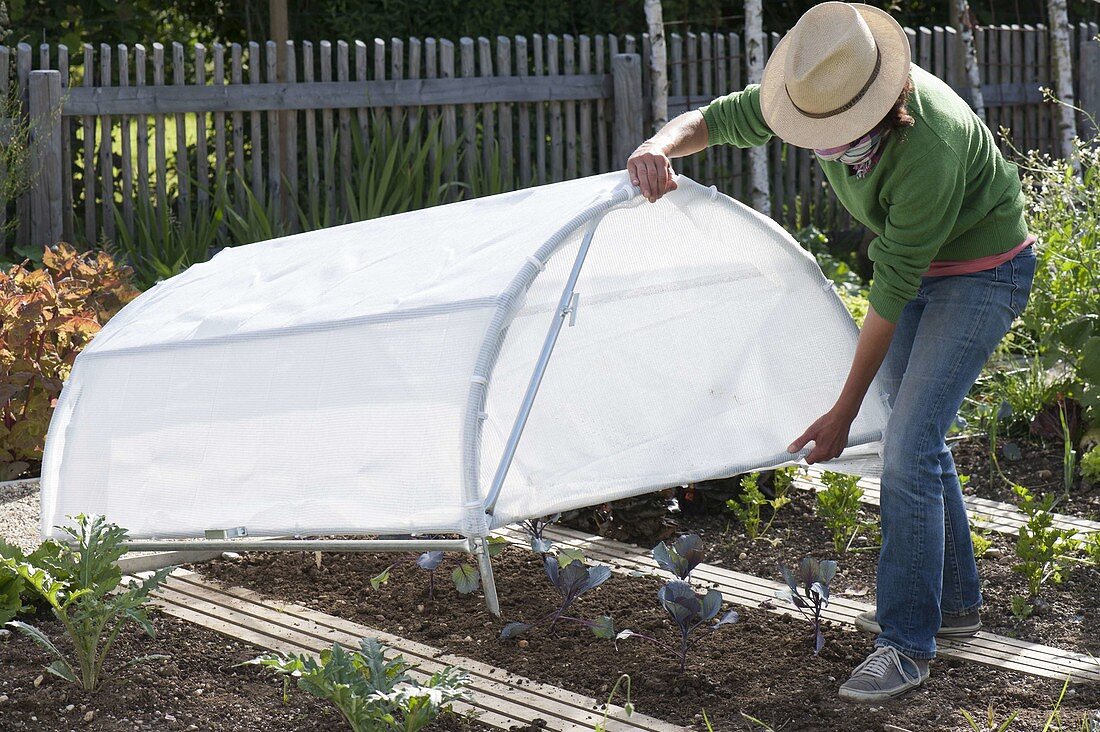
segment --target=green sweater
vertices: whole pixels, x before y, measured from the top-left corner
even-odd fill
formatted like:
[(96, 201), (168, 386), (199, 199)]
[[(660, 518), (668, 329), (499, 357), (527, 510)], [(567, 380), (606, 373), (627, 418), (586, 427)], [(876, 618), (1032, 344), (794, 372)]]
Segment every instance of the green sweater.
[[(942, 81), (913, 64), (911, 74), (915, 90), (907, 107), (916, 124), (910, 128), (888, 135), (880, 158), (865, 178), (857, 178), (845, 163), (818, 160), (837, 197), (852, 215), (877, 235), (868, 248), (874, 269), (869, 301), (878, 314), (896, 323), (904, 306), (914, 298), (930, 262), (968, 260), (1004, 253), (1028, 237), (1023, 213), (1024, 203), (1017, 168), (1002, 157), (989, 130), (958, 95)], [(701, 109), (709, 134), (709, 145), (730, 144), (745, 148), (765, 144), (773, 136), (761, 113), (759, 86), (751, 85), (744, 90), (721, 97)]]

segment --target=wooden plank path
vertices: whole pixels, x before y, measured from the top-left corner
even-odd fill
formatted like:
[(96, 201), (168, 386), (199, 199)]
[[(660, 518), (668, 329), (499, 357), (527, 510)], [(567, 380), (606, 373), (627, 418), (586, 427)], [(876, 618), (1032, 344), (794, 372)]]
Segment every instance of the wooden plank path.
[[(1028, 518), (1011, 504), (991, 500), (978, 497), (964, 495), (964, 502), (972, 518), (980, 528), (993, 530), (1003, 534), (1017, 535), (1020, 527), (1026, 524)], [(1100, 522), (1074, 516), (1055, 513), (1053, 522), (1056, 527), (1075, 531), (1077, 539), (1082, 539), (1093, 533), (1100, 532)], [(809, 478), (795, 478), (794, 485), (805, 490), (823, 491), (825, 487), (821, 482), (821, 475), (824, 471), (814, 467), (807, 468), (803, 467)], [(880, 484), (878, 479), (870, 478), (861, 478), (858, 484), (864, 491), (862, 501), (869, 505), (878, 506), (880, 499)]]
[[(603, 718), (602, 702), (567, 690), (534, 681), (496, 667), (446, 653), (441, 650), (295, 604), (273, 601), (244, 588), (218, 586), (187, 570), (178, 569), (154, 595), (153, 602), (166, 613), (260, 647), (287, 653), (316, 653), (336, 642), (356, 649), (364, 636), (374, 637), (392, 649), (390, 656), (398, 654), (419, 667), (410, 674), (420, 682), (447, 665), (459, 666), (470, 674), (471, 702), (454, 704), (457, 713), (476, 712), (479, 721), (500, 731), (539, 720), (546, 722), (544, 729), (565, 732), (590, 732)], [(612, 705), (606, 729), (621, 732), (687, 732), (684, 728), (636, 713), (628, 717), (621, 706)]]
[[(1064, 681), (1068, 675), (1075, 682), (1087, 681), (1100, 682), (1100, 659), (1080, 653), (1006, 637), (983, 631), (966, 640), (937, 640), (940, 656), (979, 663), (997, 668)], [(658, 568), (647, 550), (635, 546), (553, 525), (543, 535), (561, 546), (579, 549), (590, 559), (611, 565), (614, 571), (635, 575), (639, 573), (664, 577), (669, 576)], [(797, 610), (775, 600), (775, 592), (786, 586), (777, 582), (704, 563), (694, 570), (692, 578), (721, 590), (727, 602), (746, 607), (766, 609), (773, 613), (797, 616)], [(840, 624), (853, 625), (856, 614), (872, 609), (872, 605), (834, 595), (822, 615), (827, 619)], [(521, 530), (509, 527), (496, 532), (513, 543), (528, 546), (528, 538)]]

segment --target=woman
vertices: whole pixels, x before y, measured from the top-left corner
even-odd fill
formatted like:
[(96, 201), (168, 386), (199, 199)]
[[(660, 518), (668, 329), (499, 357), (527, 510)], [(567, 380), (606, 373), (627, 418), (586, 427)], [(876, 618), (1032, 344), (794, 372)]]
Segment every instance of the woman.
[(813, 441), (807, 463), (833, 459), (845, 448), (851, 423), (879, 368), (893, 408), (886, 430), (881, 495), (882, 544), (877, 574), (877, 611), (860, 616), (857, 625), (876, 634), (875, 649), (840, 688), (841, 698), (875, 703), (920, 685), (928, 676), (938, 636), (973, 635), (981, 627), (979, 582), (959, 480), (945, 437), (964, 398), (988, 358), (1027, 302), (1036, 261), (1024, 220), (1021, 188), (1016, 168), (1001, 156), (987, 127), (947, 85), (910, 62), (910, 49), (903, 29), (886, 13), (868, 5), (827, 2), (810, 9), (774, 50), (759, 86), (753, 85), (676, 118), (634, 152), (627, 164), (631, 179), (651, 202), (676, 186), (670, 161), (717, 144), (760, 146), (776, 135), (791, 145), (813, 149), (837, 197), (852, 215), (877, 235), (868, 248), (874, 266), (869, 308), (848, 378), (835, 404), (787, 448), (794, 454)]

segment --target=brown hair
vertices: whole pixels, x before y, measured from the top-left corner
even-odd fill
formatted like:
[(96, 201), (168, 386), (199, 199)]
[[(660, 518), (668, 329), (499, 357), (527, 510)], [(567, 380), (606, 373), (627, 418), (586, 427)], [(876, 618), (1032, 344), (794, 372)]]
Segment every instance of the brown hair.
[(900, 130), (914, 125), (914, 119), (909, 113), (907, 105), (914, 88), (911, 79), (907, 79), (906, 83), (893, 106), (880, 123), (879, 128), (891, 131)]

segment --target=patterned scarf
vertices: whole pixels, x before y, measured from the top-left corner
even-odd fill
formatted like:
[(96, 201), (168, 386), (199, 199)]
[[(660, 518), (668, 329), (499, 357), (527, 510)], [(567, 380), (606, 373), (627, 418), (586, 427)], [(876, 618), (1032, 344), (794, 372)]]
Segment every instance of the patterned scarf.
[(815, 153), (820, 159), (828, 161), (840, 161), (852, 167), (857, 177), (864, 178), (878, 160), (882, 142), (886, 136), (885, 131), (880, 128), (876, 128), (856, 141), (847, 145), (824, 149), (815, 149)]

